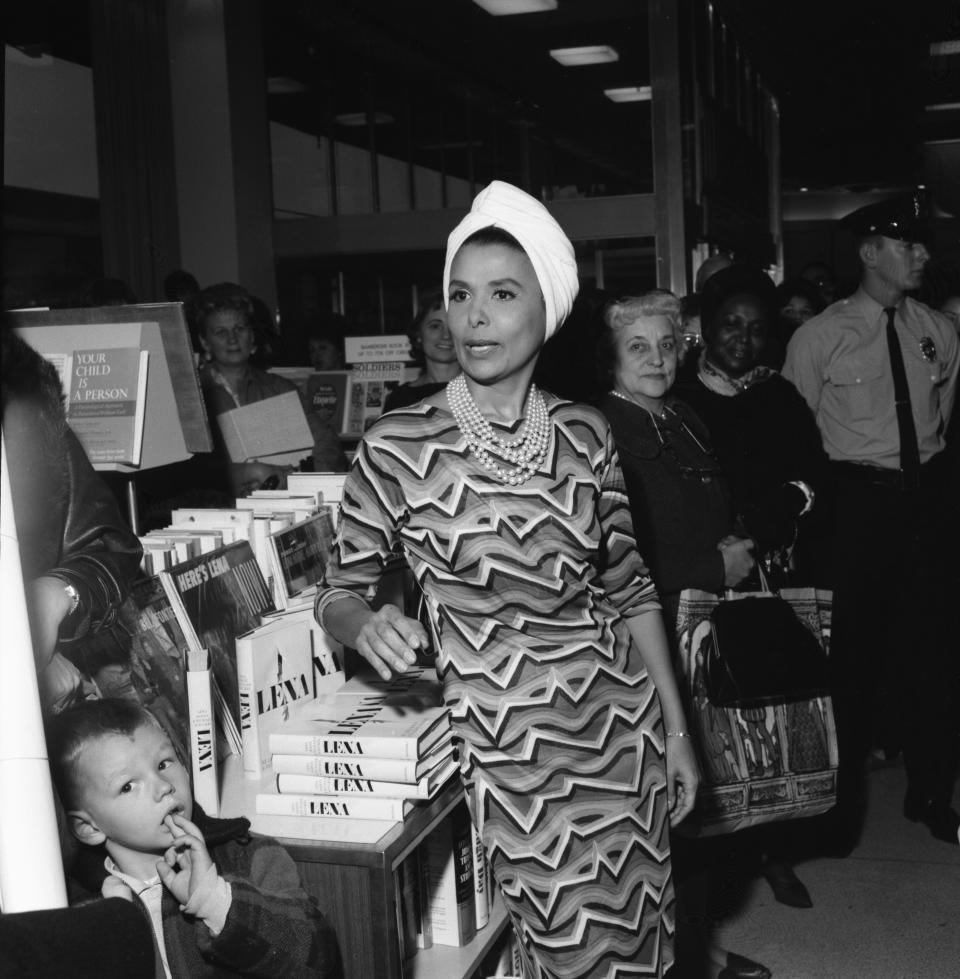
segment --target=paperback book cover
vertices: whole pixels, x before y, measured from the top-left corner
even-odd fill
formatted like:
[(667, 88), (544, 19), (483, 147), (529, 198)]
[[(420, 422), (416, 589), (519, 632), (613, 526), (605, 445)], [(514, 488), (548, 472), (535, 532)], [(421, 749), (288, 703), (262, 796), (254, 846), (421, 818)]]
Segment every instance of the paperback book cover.
[(248, 542), (239, 541), (212, 552), (198, 556), (160, 573), (159, 577), (177, 616), (191, 652), (208, 651), (210, 658), (210, 665), (220, 697), (224, 726), (235, 752), (241, 752), (239, 691), (236, 656), (236, 637), (259, 627), (262, 614), (275, 611), (268, 588)]
[(323, 507), (315, 514), (269, 535), (268, 542), (276, 580), (279, 584), (278, 595), (285, 607), (302, 593), (314, 587), (323, 575), (333, 542), (335, 534), (332, 516), (329, 508)]
[(308, 410), (324, 421), (339, 435), (345, 434), (344, 424), (345, 418), (349, 383), (351, 372), (345, 370), (313, 372), (305, 378), (304, 389)]
[(278, 775), (332, 776), (414, 784), (455, 757), (452, 740), (449, 736), (428, 755), (421, 759), (380, 758), (365, 756), (357, 758), (340, 755), (275, 754), (272, 758), (272, 770)]
[(312, 635), (309, 624), (301, 619), (276, 618), (237, 638), (236, 647), (243, 768), (246, 778), (259, 778), (270, 766), (269, 733), (281, 729), (289, 721), (293, 706), (311, 701), (315, 695)]
[(488, 866), (481, 835), (471, 821), (471, 841), (473, 849), (473, 873), (472, 877), (473, 887), (476, 929), (479, 930), (485, 927), (489, 920), (490, 905), (489, 898), (490, 889), (489, 884)]
[(130, 598), (121, 609), (121, 621), (131, 629), (130, 667), (131, 681), (140, 702), (154, 714), (168, 733), (184, 761), (189, 758), (190, 722), (186, 674), (188, 645), (173, 608), (158, 577), (137, 581), (132, 587)]
[(429, 920), (434, 944), (462, 946), (470, 942), (476, 933), (476, 925), (473, 874), (473, 851), (470, 821), (465, 809), (460, 808), (443, 820), (428, 836), (422, 845), (425, 860), (427, 864), (427, 891), (422, 912)]
[(84, 447), (91, 463), (121, 463), (139, 467), (141, 459), (149, 352), (133, 347), (76, 350), (71, 357), (66, 419)]
[(450, 735), (449, 711), (443, 706), (427, 706), (413, 702), (409, 704), (384, 704), (381, 698), (347, 697), (339, 699), (337, 694), (320, 698), (282, 731), (271, 734), (269, 741), (271, 753), (285, 754), (341, 755), (356, 758), (364, 757), (418, 759), (425, 756), (438, 744)]
[(457, 770), (457, 765), (451, 756), (447, 762), (414, 783), (393, 782), (360, 778), (326, 775), (277, 774), (277, 789), (282, 794), (348, 795), (376, 796), (425, 800), (433, 798)]

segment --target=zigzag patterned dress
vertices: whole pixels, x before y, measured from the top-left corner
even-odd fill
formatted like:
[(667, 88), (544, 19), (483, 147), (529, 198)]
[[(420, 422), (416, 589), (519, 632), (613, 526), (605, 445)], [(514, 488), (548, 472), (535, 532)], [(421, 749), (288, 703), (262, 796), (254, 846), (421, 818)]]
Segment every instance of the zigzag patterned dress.
[(505, 486), (475, 462), (448, 409), (424, 403), (383, 416), (366, 434), (346, 483), (338, 542), (327, 569), (326, 585), (368, 595), (391, 555), (400, 547), (424, 592), (440, 648), (437, 663), (460, 748), (461, 770), (468, 802), (526, 958), (523, 976), (538, 979), (661, 976), (672, 962), (673, 905), (660, 705), (623, 617), (659, 608), (652, 583), (636, 551), (629, 511), (610, 431), (598, 411), (547, 397), (552, 426), (548, 454), (540, 472), (518, 488)]

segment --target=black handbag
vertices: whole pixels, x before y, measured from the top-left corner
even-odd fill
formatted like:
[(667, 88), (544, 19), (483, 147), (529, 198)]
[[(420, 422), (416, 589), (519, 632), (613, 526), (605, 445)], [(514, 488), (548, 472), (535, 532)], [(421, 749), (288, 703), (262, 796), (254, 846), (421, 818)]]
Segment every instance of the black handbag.
[(828, 693), (827, 655), (818, 638), (799, 619), (788, 601), (776, 594), (765, 593), (720, 602), (711, 613), (711, 641), (704, 657), (704, 679), (708, 702), (719, 707), (745, 708), (814, 698)]

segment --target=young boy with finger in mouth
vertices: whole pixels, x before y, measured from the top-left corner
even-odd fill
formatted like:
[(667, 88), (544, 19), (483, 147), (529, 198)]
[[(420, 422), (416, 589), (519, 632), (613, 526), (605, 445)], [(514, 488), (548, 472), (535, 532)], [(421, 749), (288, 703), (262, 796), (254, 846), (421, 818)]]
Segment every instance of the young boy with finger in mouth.
[(145, 709), (131, 701), (106, 699), (79, 703), (52, 718), (48, 730), (48, 749), (54, 778), (73, 834), (84, 846), (71, 874), (72, 892), (78, 897), (122, 897), (141, 905), (151, 922), (156, 940), (158, 978), (249, 976), (335, 977), (341, 973), (336, 939), (319, 909), (302, 886), (293, 859), (270, 837), (250, 836), (248, 820), (209, 818), (192, 800), (189, 774), (159, 722)]

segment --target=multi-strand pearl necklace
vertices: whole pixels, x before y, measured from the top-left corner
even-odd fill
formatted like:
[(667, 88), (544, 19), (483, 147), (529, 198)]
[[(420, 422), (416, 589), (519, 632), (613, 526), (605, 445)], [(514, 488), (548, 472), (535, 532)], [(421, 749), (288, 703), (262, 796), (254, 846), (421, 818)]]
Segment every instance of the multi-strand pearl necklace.
[[(549, 434), (549, 417), (544, 397), (535, 385), (531, 385), (526, 404), (526, 418), (516, 438), (505, 439), (498, 435), (489, 422), (482, 414), (470, 392), (464, 375), (460, 374), (447, 385), (447, 399), (456, 424), (466, 440), (469, 449), (483, 467), (507, 485), (519, 485), (525, 482), (537, 471), (545, 456)], [(506, 470), (491, 457), (493, 453), (510, 463), (514, 468)]]

